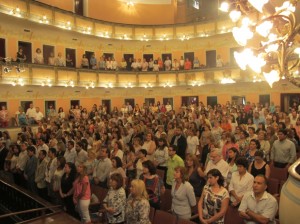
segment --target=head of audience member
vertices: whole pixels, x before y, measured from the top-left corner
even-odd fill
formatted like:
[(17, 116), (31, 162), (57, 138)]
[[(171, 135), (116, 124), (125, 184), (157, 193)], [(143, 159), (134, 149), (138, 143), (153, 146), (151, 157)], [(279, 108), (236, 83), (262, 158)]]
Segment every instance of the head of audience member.
[(207, 174), (208, 181), (207, 179), (207, 181), (210, 186), (220, 186), (218, 187), (224, 186), (224, 178), (221, 173), (218, 169), (211, 169)]
[(56, 156), (56, 152), (57, 152), (55, 148), (49, 148), (48, 155), (48, 156), (50, 159), (54, 159)]
[(64, 171), (69, 177), (70, 178), (75, 179), (77, 172), (75, 164), (71, 162), (68, 162), (64, 164)]
[(131, 181), (130, 191), (131, 195), (134, 199), (144, 199), (148, 200), (148, 194), (145, 185), (144, 181), (139, 179), (135, 179)]
[(99, 158), (102, 159), (108, 158), (110, 156), (109, 151), (107, 147), (101, 147), (99, 151)]
[(285, 129), (280, 129), (278, 132), (278, 137), (279, 141), (284, 141), (287, 137), (287, 130)]
[(82, 150), (84, 146), (82, 142), (77, 142), (75, 148), (76, 152), (78, 153)]
[(81, 163), (77, 165), (76, 170), (79, 177), (82, 178), (85, 176), (86, 176), (87, 172), (87, 167), (82, 163)]
[(65, 157), (61, 156), (62, 157), (58, 157), (57, 162), (57, 169), (62, 170), (60, 169), (64, 169), (66, 162), (66, 161)]
[(255, 128), (253, 127), (248, 127), (248, 131), (249, 135), (254, 135), (255, 133)]
[(210, 153), (210, 160), (211, 160), (213, 164), (217, 164), (222, 158), (222, 150), (218, 148), (214, 148)]
[(263, 163), (265, 158), (265, 154), (264, 154), (263, 150), (257, 150), (254, 155), (254, 160), (257, 164), (261, 164)]
[(257, 175), (254, 179), (253, 187), (253, 191), (255, 195), (261, 195), (266, 191), (267, 187), (267, 179), (264, 175), (261, 174)]
[(227, 162), (230, 163), (233, 161), (236, 163), (236, 161), (239, 156), (239, 151), (234, 147), (232, 147), (228, 149), (228, 157)]
[(70, 152), (74, 147), (75, 145), (74, 141), (70, 141), (72, 140), (68, 141), (67, 148)]
[(256, 139), (251, 139), (249, 146), (249, 150), (259, 150), (261, 146), (260, 147), (260, 142)]
[(182, 133), (182, 127), (176, 127), (175, 131), (175, 135), (178, 136), (180, 136)]
[(111, 160), (113, 168), (118, 169), (116, 168), (122, 167), (122, 161), (117, 155), (115, 158), (114, 156)]
[(47, 155), (47, 154), (46, 150), (41, 150), (39, 153), (38, 157), (40, 161), (43, 161)]
[(175, 182), (180, 183), (184, 183), (187, 179), (187, 174), (186, 169), (185, 167), (177, 166), (176, 168), (175, 166), (174, 173), (174, 178)]
[(145, 160), (142, 164), (143, 168), (143, 174), (146, 175), (155, 175), (156, 173), (156, 168), (152, 161), (148, 160), (146, 162)]
[(172, 145), (168, 147), (168, 153), (171, 158), (173, 158), (177, 152), (178, 148), (176, 145)]
[(197, 157), (196, 156), (196, 155), (195, 155), (190, 154), (186, 155), (185, 163), (185, 167), (188, 169), (193, 169), (193, 170), (197, 169), (198, 166), (199, 168), (200, 163), (199, 165), (199, 161)]
[(28, 146), (27, 148), (29, 158), (30, 157), (34, 156), (36, 152), (36, 148), (33, 146)]
[(247, 171), (248, 167), (248, 161), (245, 157), (241, 157), (236, 160), (237, 169), (240, 175), (244, 175)]
[(113, 190), (117, 190), (121, 188), (123, 185), (123, 178), (121, 174), (119, 173), (113, 173), (110, 177), (110, 181), (109, 185), (111, 186)]

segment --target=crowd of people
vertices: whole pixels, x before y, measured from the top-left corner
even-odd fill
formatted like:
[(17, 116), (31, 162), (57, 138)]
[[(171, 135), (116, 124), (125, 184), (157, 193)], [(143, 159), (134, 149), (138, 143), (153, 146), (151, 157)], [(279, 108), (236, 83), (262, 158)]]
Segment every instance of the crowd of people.
[[(89, 56), (83, 53), (80, 63), (80, 68), (86, 69), (101, 70), (114, 71), (118, 70), (127, 71), (173, 71), (184, 70), (199, 69), (207, 67), (196, 57), (191, 59), (191, 58), (181, 56), (179, 59), (175, 58), (172, 59), (171, 56), (167, 56), (164, 58), (158, 57), (157, 59), (151, 58), (135, 58), (131, 57), (127, 58), (122, 58), (121, 61), (117, 61), (113, 56), (109, 56), (103, 55), (98, 59), (96, 57), (94, 52)], [(38, 64), (44, 64), (53, 66), (72, 67), (76, 67), (75, 62), (75, 57), (70, 55), (70, 53), (67, 53), (65, 59), (62, 53), (58, 52), (56, 58), (53, 52), (50, 53), (49, 57), (45, 58), (41, 49), (37, 48), (33, 57), (33, 63)], [(22, 47), (20, 47), (17, 53), (15, 61), (21, 64), (21, 68), (23, 65), (23, 63), (32, 63), (28, 59)], [(226, 65), (219, 54), (216, 59), (216, 67), (222, 67)], [(4, 62), (11, 63), (11, 60), (2, 59)]]
[(278, 106), (257, 104), (235, 105), (228, 102), (224, 105), (206, 106), (200, 101), (198, 105), (182, 106), (177, 112), (158, 103), (154, 105), (125, 105), (121, 108), (114, 108), (109, 114), (105, 106), (98, 106), (94, 104), (89, 112), (79, 106), (72, 107), (67, 114), (61, 107), (57, 113), (52, 105), (50, 113), (38, 121), (29, 113), (37, 110), (32, 103), (26, 113), (26, 124), (35, 122), (38, 126), (36, 134), (32, 130), (32, 126), (22, 125), (16, 142), (11, 141), (8, 130), (1, 132), (0, 151), (0, 170), (11, 176), (12, 181), (21, 186), (56, 204), (62, 204), (67, 212), (74, 217), (78, 217), (85, 223), (90, 223), (89, 204), (94, 198), (90, 186), (96, 185), (109, 189), (103, 203), (108, 223), (148, 224), (150, 207), (160, 209), (161, 196), (168, 190), (171, 192), (172, 200), (171, 212), (181, 219), (191, 219), (193, 209), (197, 204), (200, 223), (224, 223), (224, 217), (229, 205), (236, 207), (246, 223), (273, 223), (278, 207), (276, 199), (266, 191), (271, 166), (286, 168), (296, 160), (296, 153), (299, 147), (300, 121), (298, 114), (298, 105), (295, 103), (288, 113), (282, 112)]

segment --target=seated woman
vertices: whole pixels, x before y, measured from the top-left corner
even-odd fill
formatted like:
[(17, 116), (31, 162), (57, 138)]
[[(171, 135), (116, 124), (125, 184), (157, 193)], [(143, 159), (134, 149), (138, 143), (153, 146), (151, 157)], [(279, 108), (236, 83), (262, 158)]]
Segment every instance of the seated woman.
[(261, 150), (257, 151), (256, 151), (254, 155), (254, 160), (250, 165), (248, 169), (248, 172), (252, 174), (255, 177), (260, 174), (264, 175), (267, 178), (271, 177), (270, 176), (270, 167), (264, 160), (264, 156), (265, 158), (264, 152)]
[(172, 211), (178, 218), (183, 219), (190, 219), (191, 217), (191, 207), (195, 206), (196, 204), (196, 200), (193, 187), (192, 186), (187, 180), (186, 182), (186, 169), (183, 167), (179, 167), (179, 166), (175, 168), (174, 177), (175, 182), (174, 180), (172, 187), (171, 193), (172, 197)]
[(213, 223), (224, 224), (224, 217), (226, 213), (228, 207), (229, 201), (229, 195), (228, 191), (224, 187), (224, 179), (221, 173), (218, 169), (212, 169), (207, 173), (208, 181), (208, 185), (205, 186), (202, 194), (198, 204), (198, 208), (199, 218), (201, 223)]
[(160, 205), (160, 196), (164, 191), (165, 190), (164, 185), (162, 181), (156, 173), (156, 169), (153, 163), (149, 160), (146, 161), (142, 163), (143, 167), (143, 174), (141, 174), (140, 179), (144, 181), (149, 198), (149, 200), (150, 206), (156, 209), (159, 209)]
[(252, 189), (254, 178), (251, 174), (247, 172), (248, 162), (246, 158), (242, 157), (241, 157), (236, 160), (237, 170), (239, 172), (234, 172), (231, 179), (228, 190), (230, 194), (230, 201), (233, 206), (238, 206), (240, 203), (245, 193), (252, 190)]
[(190, 155), (190, 154), (186, 156), (186, 159), (185, 166), (187, 170), (188, 180), (193, 187), (194, 191), (196, 197), (200, 197), (202, 193), (203, 187), (205, 186), (205, 182), (206, 182), (204, 178), (205, 175), (199, 164), (198, 159), (195, 155)]
[(150, 219), (149, 221), (150, 205), (148, 200), (148, 196), (144, 182), (141, 180), (136, 179), (131, 182), (130, 192), (130, 196), (129, 194), (126, 205), (126, 223), (135, 224), (151, 224)]
[(124, 223), (125, 219), (126, 194), (124, 189), (123, 186), (123, 178), (119, 173), (115, 173), (111, 175), (110, 180), (110, 188), (106, 196), (103, 201), (103, 206), (106, 212), (107, 219), (109, 224), (119, 224)]
[(236, 159), (237, 160), (239, 156), (239, 153), (237, 149), (233, 147), (228, 149), (228, 157), (227, 162), (229, 165), (229, 170), (226, 181), (227, 182), (227, 186), (229, 185), (232, 175), (235, 171), (237, 171)]

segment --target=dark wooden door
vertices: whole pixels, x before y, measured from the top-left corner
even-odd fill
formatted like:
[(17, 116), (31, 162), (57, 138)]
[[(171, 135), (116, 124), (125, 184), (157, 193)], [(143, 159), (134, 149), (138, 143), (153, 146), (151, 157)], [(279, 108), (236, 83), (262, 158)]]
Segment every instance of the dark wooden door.
[(210, 50), (212, 51), (206, 51), (206, 65), (208, 68), (212, 68), (216, 67), (216, 51), (214, 50)]
[(153, 54), (143, 54), (143, 58), (145, 58), (147, 62), (149, 62), (151, 58), (153, 61)]
[(54, 52), (54, 46), (48, 45), (43, 45), (43, 55), (45, 63), (46, 64), (48, 64), (48, 60), (51, 54), (52, 52), (54, 57), (55, 57)]
[(89, 61), (89, 68), (91, 68), (90, 62), (91, 56), (95, 53), (90, 51), (85, 51), (85, 54)]
[(0, 58), (5, 58), (6, 56), (6, 50), (5, 52), (6, 47), (5, 42), (6, 44), (5, 39), (1, 38), (0, 39)]
[(74, 0), (75, 14), (83, 16), (84, 14), (84, 6), (83, 1), (85, 0)]
[(23, 52), (26, 57), (26, 60), (23, 62), (28, 63), (32, 63), (32, 44), (29, 42), (27, 42), (19, 41), (18, 44), (19, 49), (21, 47), (23, 48)]

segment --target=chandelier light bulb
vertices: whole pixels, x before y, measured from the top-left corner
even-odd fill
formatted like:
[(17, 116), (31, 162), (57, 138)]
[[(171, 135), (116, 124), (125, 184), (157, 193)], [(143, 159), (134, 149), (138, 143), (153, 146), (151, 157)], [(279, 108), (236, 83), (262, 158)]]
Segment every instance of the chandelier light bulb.
[(248, 0), (249, 3), (256, 9), (260, 12), (262, 13), (263, 9), (263, 6), (267, 3), (268, 3), (269, 0)]
[(270, 21), (266, 21), (262, 23), (256, 27), (256, 32), (260, 34), (261, 36), (266, 37), (268, 36), (270, 32), (273, 27), (273, 23)]
[(279, 73), (277, 70), (273, 70), (269, 73), (267, 73), (263, 72), (263, 74), (266, 80), (272, 89), (272, 87), (273, 83), (278, 81), (280, 80)]
[(220, 10), (224, 12), (228, 12), (229, 10), (229, 6), (228, 2), (222, 2), (219, 9)]
[(232, 21), (233, 22), (237, 22), (240, 18), (241, 16), (241, 12), (236, 10), (234, 10), (230, 12), (229, 15)]

